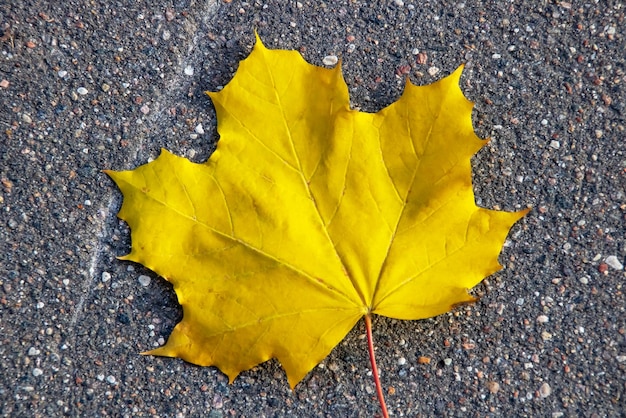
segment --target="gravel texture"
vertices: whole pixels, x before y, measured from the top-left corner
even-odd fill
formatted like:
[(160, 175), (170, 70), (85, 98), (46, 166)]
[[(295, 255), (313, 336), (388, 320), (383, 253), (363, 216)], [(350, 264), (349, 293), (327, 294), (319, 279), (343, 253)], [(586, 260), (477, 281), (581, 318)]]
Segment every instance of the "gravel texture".
[(163, 343), (182, 314), (170, 285), (146, 269), (114, 258), (129, 251), (129, 230), (116, 216), (122, 196), (101, 169), (131, 169), (157, 156), (161, 146), (198, 162), (208, 159), (217, 139), (214, 110), (203, 92), (224, 86), (253, 45), (255, 27), (268, 47), (300, 50), (308, 61), (322, 66), (341, 60), (354, 107), (373, 112), (398, 99), (407, 75), (416, 84), (432, 83), (466, 62), (461, 88), (476, 104), (474, 122), (479, 135), (493, 139), (474, 159), (477, 202), (486, 207), (510, 210), (530, 205), (535, 209), (513, 228), (501, 259), (506, 268), (474, 289), (481, 301), (433, 319), (413, 323), (374, 318), (374, 336), (389, 408), (393, 416), (493, 416), (590, 417), (623, 416), (626, 403), (626, 322), (624, 289), (626, 188), (626, 27), (624, 2), (607, 0), (571, 2), (561, 1), (276, 1), (37, 1), (4, 1), (0, 12), (0, 415), (13, 417), (92, 416), (128, 416), (371, 417), (379, 413), (361, 324), (292, 392), (277, 362), (271, 361), (243, 374), (232, 384), (215, 368), (200, 368), (175, 359), (141, 357), (138, 353)]

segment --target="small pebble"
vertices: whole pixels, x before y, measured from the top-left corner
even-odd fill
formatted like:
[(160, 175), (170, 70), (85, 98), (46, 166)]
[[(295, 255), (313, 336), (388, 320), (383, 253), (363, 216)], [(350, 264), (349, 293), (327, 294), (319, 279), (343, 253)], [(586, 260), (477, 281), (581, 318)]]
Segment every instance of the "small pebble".
[(141, 285), (145, 287), (149, 286), (151, 279), (149, 276), (145, 275), (140, 275), (138, 278), (138, 280)]
[(537, 318), (537, 322), (542, 323), (547, 323), (549, 320), (548, 316), (544, 315), (539, 315)]
[(1, 81), (0, 82), (0, 88), (5, 88), (5, 89), (9, 87), (10, 84), (8, 80), (4, 79)]
[(32, 371), (33, 376), (37, 377), (42, 375), (44, 371), (39, 368), (34, 368)]
[(223, 406), (223, 401), (222, 397), (219, 393), (214, 395), (212, 407), (216, 409), (221, 409)]
[(551, 395), (551, 388), (549, 384), (544, 382), (541, 386), (539, 390), (539, 391), (541, 398), (546, 398)]
[(199, 134), (204, 134), (205, 132), (203, 128), (202, 124), (198, 124), (195, 128), (195, 132)]
[(418, 363), (421, 364), (429, 364), (431, 362), (431, 358), (426, 356), (420, 356), (418, 359)]
[(103, 282), (107, 282), (111, 279), (111, 275), (110, 273), (105, 271), (105, 272), (102, 273), (101, 277), (101, 281)]
[(450, 358), (446, 358), (445, 360), (444, 358), (444, 363), (446, 366), (450, 366), (452, 363), (452, 359)]
[(78, 94), (82, 95), (86, 95), (88, 92), (88, 90), (87, 89), (83, 87), (80, 87), (76, 90)]
[(395, 5), (401, 7), (405, 6), (404, 5), (404, 1), (402, 0), (394, 0)]
[(35, 356), (40, 354), (40, 350), (39, 350), (34, 347), (30, 347), (28, 351), (28, 355), (31, 356)]
[(428, 71), (429, 75), (433, 76), (440, 72), (440, 69), (437, 67), (433, 66), (429, 68), (428, 67)]
[(64, 78), (67, 74), (67, 71), (63, 70), (59, 70), (57, 73), (57, 74), (60, 78)]
[(541, 337), (543, 341), (548, 341), (552, 339), (552, 334), (546, 331), (544, 331), (541, 333)]
[(552, 140), (550, 143), (550, 147), (554, 149), (560, 149), (560, 142), (555, 140)]
[(492, 381), (491, 381), (487, 383), (487, 387), (490, 393), (495, 394), (500, 390), (500, 386), (499, 383)]
[(624, 268), (623, 264), (622, 264), (616, 256), (612, 255), (607, 257), (606, 257), (604, 261), (609, 266), (616, 270), (623, 270)]
[(403, 357), (400, 357), (397, 362), (398, 364), (398, 365), (402, 366), (406, 364), (407, 360)]
[(584, 276), (580, 278), (579, 281), (582, 284), (586, 284), (584, 285), (588, 284), (588, 278), (585, 276)]
[(188, 65), (189, 66), (186, 66), (184, 70), (184, 74), (190, 76), (194, 75), (194, 68), (192, 66)]
[(140, 109), (141, 112), (145, 115), (147, 115), (150, 111), (150, 110), (149, 106), (145, 105), (143, 105)]
[(116, 378), (114, 376), (110, 375), (106, 378), (106, 379), (108, 383), (113, 384), (117, 383), (116, 382)]
[(110, 88), (110, 87), (107, 83), (103, 83), (105, 84), (102, 84), (101, 88), (103, 92), (108, 92)]
[(32, 118), (26, 113), (22, 115), (22, 119), (25, 123), (29, 124), (32, 123)]
[(323, 58), (323, 64), (327, 66), (333, 66), (337, 64), (338, 62), (338, 57), (335, 55), (328, 55)]

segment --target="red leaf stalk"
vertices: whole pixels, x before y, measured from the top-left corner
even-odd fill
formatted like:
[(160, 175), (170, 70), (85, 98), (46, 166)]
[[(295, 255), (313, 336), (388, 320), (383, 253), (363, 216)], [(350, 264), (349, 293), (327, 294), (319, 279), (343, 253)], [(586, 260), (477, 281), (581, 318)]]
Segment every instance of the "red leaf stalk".
[(374, 378), (378, 399), (381, 407), (382, 413), (384, 418), (389, 418), (388, 410), (387, 409), (381, 384), (375, 357), (373, 340), (371, 319), (369, 314), (364, 316), (366, 328), (369, 354), (372, 371)]

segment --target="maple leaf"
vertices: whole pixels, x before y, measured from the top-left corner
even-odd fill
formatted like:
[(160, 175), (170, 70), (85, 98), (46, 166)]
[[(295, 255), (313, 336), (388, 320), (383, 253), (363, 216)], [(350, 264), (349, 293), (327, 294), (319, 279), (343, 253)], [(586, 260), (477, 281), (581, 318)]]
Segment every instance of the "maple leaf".
[(241, 372), (274, 357), (282, 363), (292, 388), (330, 352), (363, 316), (371, 333), (370, 314), (408, 320), (428, 318), (448, 311), (457, 304), (474, 300), (467, 290), (501, 268), (497, 259), (510, 227), (528, 211), (510, 213), (476, 207), (472, 186), (470, 159), (486, 142), (474, 135), (471, 119), (472, 105), (458, 87), (462, 68), (434, 84), (418, 87), (408, 81), (401, 99), (375, 114), (350, 110), (348, 90), (339, 68), (325, 69), (308, 64), (296, 51), (268, 50), (258, 38), (250, 56), (242, 62), (231, 82), (220, 92), (208, 93), (216, 108), (220, 138), (217, 149), (205, 164), (196, 164), (163, 150), (157, 160), (131, 171), (108, 172), (125, 196), (119, 215), (131, 227), (132, 249), (123, 259), (141, 263), (172, 283), (185, 316), (175, 327), (166, 344), (148, 354), (177, 357), (198, 365), (215, 365), (232, 380)]

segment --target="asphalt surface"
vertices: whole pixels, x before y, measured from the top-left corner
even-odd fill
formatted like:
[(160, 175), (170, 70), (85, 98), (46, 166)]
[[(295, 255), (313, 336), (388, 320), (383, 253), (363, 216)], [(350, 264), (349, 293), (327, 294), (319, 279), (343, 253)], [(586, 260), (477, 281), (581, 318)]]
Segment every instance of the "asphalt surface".
[(475, 289), (480, 302), (420, 323), (374, 318), (374, 337), (389, 409), (393, 416), (474, 416), (601, 417), (626, 415), (626, 322), (624, 288), (626, 197), (626, 42), (625, 3), (618, 1), (465, 1), (314, 1), (290, 2), (268, 1), (4, 1), (0, 8), (0, 415), (15, 417), (90, 416), (226, 417), (373, 417), (379, 412), (369, 366), (362, 322), (292, 392), (275, 360), (243, 373), (231, 386), (216, 368), (202, 368), (173, 359), (139, 356), (140, 352), (163, 343), (182, 314), (170, 285), (144, 268), (115, 258), (129, 251), (129, 229), (116, 218), (122, 196), (101, 169), (131, 169), (157, 156), (161, 146), (198, 162), (208, 159), (217, 139), (214, 110), (204, 92), (226, 84), (253, 44), (255, 27), (269, 48), (299, 49), (308, 61), (321, 66), (326, 55), (341, 57), (354, 108), (376, 112), (399, 97), (407, 74), (415, 84), (432, 83), (466, 62), (461, 88), (476, 103), (474, 124), (480, 136), (493, 139), (474, 159), (474, 181), (479, 205), (510, 210), (531, 206), (533, 211), (513, 228), (501, 259), (506, 268)]

